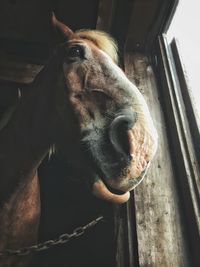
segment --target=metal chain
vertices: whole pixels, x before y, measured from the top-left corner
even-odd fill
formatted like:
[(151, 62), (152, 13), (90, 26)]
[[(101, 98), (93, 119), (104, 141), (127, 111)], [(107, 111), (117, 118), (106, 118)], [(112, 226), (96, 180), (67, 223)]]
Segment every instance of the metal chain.
[(87, 224), (83, 226), (77, 227), (76, 230), (75, 228), (71, 234), (65, 233), (60, 235), (58, 238), (50, 240), (44, 241), (46, 242), (38, 243), (38, 244), (14, 250), (9, 249), (3, 250), (5, 251), (0, 251), (0, 257), (2, 256), (15, 255), (20, 256), (24, 256), (34, 252), (38, 252), (40, 251), (47, 250), (52, 247), (59, 245), (64, 244), (68, 242), (74, 238), (76, 238), (84, 234), (86, 232), (85, 231), (99, 223), (103, 221), (103, 216), (101, 216), (99, 217)]

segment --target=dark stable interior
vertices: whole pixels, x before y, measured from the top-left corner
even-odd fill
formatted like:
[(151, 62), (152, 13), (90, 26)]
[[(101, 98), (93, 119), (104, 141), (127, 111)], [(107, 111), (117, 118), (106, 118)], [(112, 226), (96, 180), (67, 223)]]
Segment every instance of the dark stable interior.
[(75, 228), (86, 224), (101, 215), (103, 215), (105, 220), (87, 231), (84, 235), (76, 238), (68, 243), (38, 254), (35, 259), (35, 266), (100, 266), (115, 266), (114, 227), (112, 206), (110, 203), (106, 203), (92, 196), (90, 191), (85, 187), (84, 183), (79, 180), (73, 179), (73, 171), (62, 156), (56, 155), (49, 162), (47, 158), (39, 169), (40, 182), (41, 186), (42, 204), (42, 212), (40, 228), (40, 241), (57, 238), (58, 235), (65, 232), (72, 233)]
[[(83, 267), (100, 266), (108, 267), (115, 266), (115, 252), (113, 206), (94, 197), (88, 189), (84, 185), (83, 181), (77, 179), (73, 180), (73, 170), (65, 159), (58, 152), (49, 159), (47, 157), (39, 168), (39, 172), (41, 191), (41, 210), (42, 210), (39, 234), (39, 242), (56, 238), (63, 233), (72, 233), (75, 228), (86, 224), (104, 214), (105, 220), (89, 230), (83, 235), (67, 243), (48, 250), (34, 254), (32, 266), (37, 267), (53, 266), (58, 267), (66, 266), (75, 267)], [(98, 8), (98, 1), (91, 0), (83, 1), (76, 0), (74, 1), (59, 1), (55, 4), (56, 1), (26, 1), (9, 1), (0, 4), (0, 55), (6, 58), (14, 58), (16, 65), (20, 62), (43, 64), (48, 60), (49, 54), (49, 39), (51, 43), (50, 15), (53, 5), (54, 10), (58, 17), (74, 30), (82, 28), (95, 28), (96, 24)], [(7, 79), (0, 79), (0, 117), (17, 99), (19, 87), (23, 96), (29, 90), (27, 85)], [(4, 66), (0, 68), (4, 71)]]

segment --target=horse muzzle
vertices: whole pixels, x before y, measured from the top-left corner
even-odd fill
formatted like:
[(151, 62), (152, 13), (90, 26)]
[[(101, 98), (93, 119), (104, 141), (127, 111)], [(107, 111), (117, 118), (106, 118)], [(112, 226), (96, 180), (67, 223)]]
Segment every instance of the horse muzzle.
[(139, 119), (136, 113), (132, 113), (125, 112), (114, 119), (111, 123), (109, 129), (109, 139), (115, 159), (115, 163), (107, 161), (102, 167), (103, 171), (103, 177), (93, 184), (93, 192), (97, 197), (117, 203), (123, 203), (127, 201), (130, 195), (129, 191), (136, 187), (143, 179), (151, 161), (153, 159), (157, 146), (157, 134), (154, 127), (151, 129), (146, 127), (146, 123)]

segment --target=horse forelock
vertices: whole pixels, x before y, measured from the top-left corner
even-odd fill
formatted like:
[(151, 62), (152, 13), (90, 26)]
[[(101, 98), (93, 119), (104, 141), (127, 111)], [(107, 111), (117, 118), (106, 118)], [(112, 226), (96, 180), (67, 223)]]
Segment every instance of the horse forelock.
[(79, 38), (86, 39), (93, 42), (98, 48), (102, 50), (111, 57), (113, 61), (117, 64), (118, 64), (118, 47), (116, 41), (108, 34), (104, 32), (96, 30), (91, 30), (84, 29), (76, 31), (76, 36), (77, 34)]

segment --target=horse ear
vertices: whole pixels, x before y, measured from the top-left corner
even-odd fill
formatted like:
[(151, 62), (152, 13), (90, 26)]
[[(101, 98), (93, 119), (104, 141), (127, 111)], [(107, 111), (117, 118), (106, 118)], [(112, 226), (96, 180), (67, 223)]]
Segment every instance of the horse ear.
[(68, 40), (69, 38), (73, 33), (73, 31), (63, 23), (58, 20), (57, 19), (53, 11), (52, 13), (51, 22), (53, 26), (53, 27), (56, 31), (62, 38), (63, 39), (64, 37), (64, 40)]

